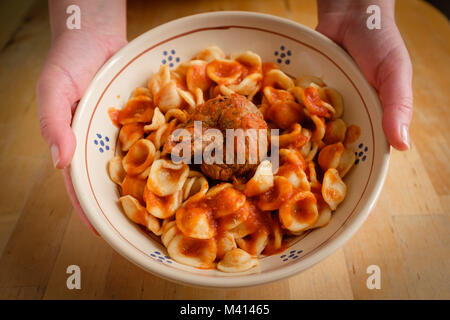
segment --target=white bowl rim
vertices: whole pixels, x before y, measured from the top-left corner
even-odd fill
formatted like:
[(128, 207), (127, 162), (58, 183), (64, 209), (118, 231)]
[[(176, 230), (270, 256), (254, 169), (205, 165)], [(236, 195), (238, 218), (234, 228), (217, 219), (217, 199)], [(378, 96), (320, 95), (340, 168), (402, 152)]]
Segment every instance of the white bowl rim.
[[(129, 252), (122, 242), (117, 241), (109, 226), (100, 221), (97, 216), (91, 212), (89, 201), (82, 195), (83, 184), (80, 178), (85, 168), (81, 165), (76, 165), (73, 160), (70, 169), (73, 186), (80, 204), (89, 220), (100, 235), (114, 249), (131, 262), (149, 272), (165, 279), (184, 284), (198, 286), (222, 288), (233, 288), (260, 285), (289, 277), (307, 269), (323, 260), (335, 252), (349, 240), (360, 227), (371, 212), (382, 189), (387, 173), (391, 149), (387, 146), (382, 154), (378, 178), (374, 178), (372, 192), (359, 212), (346, 225), (344, 230), (339, 230), (306, 257), (302, 258), (302, 264), (296, 263), (272, 270), (257, 274), (223, 278), (207, 277), (166, 267), (155, 261), (155, 264), (146, 263), (133, 252)], [(146, 35), (150, 33), (156, 33), (171, 24), (186, 22), (192, 19), (200, 19), (204, 17), (221, 17), (225, 16), (244, 17), (253, 17), (267, 19), (283, 24), (287, 24), (310, 34), (331, 46), (340, 55), (355, 67), (355, 72), (360, 73), (363, 79), (361, 72), (351, 57), (340, 47), (328, 38), (314, 30), (291, 20), (267, 14), (244, 11), (217, 11), (192, 15), (170, 21), (147, 31), (131, 41), (110, 58), (96, 74), (79, 103), (77, 111), (83, 108), (88, 98), (94, 93), (97, 80), (102, 77), (128, 47), (138, 42)], [(76, 112), (73, 119), (72, 128), (76, 134), (77, 127), (81, 120), (80, 112)], [(375, 91), (366, 80), (365, 84), (374, 97), (380, 109), (381, 105)]]

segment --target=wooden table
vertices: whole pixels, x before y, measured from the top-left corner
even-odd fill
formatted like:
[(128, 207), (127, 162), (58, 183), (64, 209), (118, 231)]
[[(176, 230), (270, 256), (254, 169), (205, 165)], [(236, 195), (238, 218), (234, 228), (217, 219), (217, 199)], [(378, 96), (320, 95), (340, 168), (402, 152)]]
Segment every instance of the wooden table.
[[(0, 6), (1, 19), (0, 38), (0, 176), (3, 182), (0, 187), (0, 298), (17, 299), (93, 299), (123, 298), (128, 299), (332, 299), (423, 299), (450, 298), (450, 130), (449, 85), (450, 31), (447, 19), (430, 5), (418, 0), (405, 0), (397, 2), (397, 22), (411, 55), (414, 68), (414, 86), (415, 112), (411, 126), (412, 148), (408, 153), (393, 151), (387, 180), (375, 210), (361, 228), (346, 245), (321, 263), (294, 277), (259, 287), (223, 290), (196, 288), (175, 284), (146, 273), (123, 258), (85, 227), (75, 213), (65, 192), (61, 174), (53, 168), (47, 146), (40, 136), (37, 118), (35, 84), (50, 43), (49, 27), (46, 1), (4, 1)], [(132, 39), (145, 31), (170, 20), (195, 13), (217, 10), (245, 10), (263, 12), (289, 18), (313, 28), (317, 22), (315, 1), (270, 1), (252, 0), (191, 1), (183, 0), (164, 4), (160, 1), (128, 1), (128, 37)], [(80, 265), (82, 272), (82, 289), (69, 291), (66, 286), (66, 267), (72, 264)], [(366, 268), (373, 263), (381, 268), (381, 290), (369, 290), (366, 286)]]

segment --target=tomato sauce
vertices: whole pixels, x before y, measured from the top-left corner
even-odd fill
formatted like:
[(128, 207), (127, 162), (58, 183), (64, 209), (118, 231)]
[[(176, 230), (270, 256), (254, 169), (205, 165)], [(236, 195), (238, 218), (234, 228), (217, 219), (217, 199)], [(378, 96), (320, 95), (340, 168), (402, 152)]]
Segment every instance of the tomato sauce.
[(299, 125), (298, 128), (294, 126), (294, 130), (291, 133), (282, 135), (279, 139), (280, 141), (280, 147), (283, 148), (288, 148), (296, 151), (306, 144), (308, 141), (308, 137), (302, 133), (302, 129)]
[(280, 102), (285, 104), (291, 102), (295, 102), (295, 100), (292, 94), (284, 90), (276, 89), (272, 87), (268, 87), (265, 91), (266, 92), (270, 92), (267, 97), (270, 103), (273, 103)]
[(355, 125), (349, 125), (347, 129), (345, 138), (344, 143), (345, 144), (351, 144), (357, 141), (361, 135), (361, 129), (359, 126)]
[(266, 211), (270, 211), (277, 210), (285, 202), (292, 196), (294, 190), (290, 182), (284, 177), (276, 177), (274, 181), (274, 187), (268, 191), (262, 194), (257, 197), (256, 205), (257, 205), (259, 209)]
[(196, 88), (200, 88), (203, 91), (205, 91), (211, 86), (212, 82), (208, 76), (207, 77), (206, 68), (206, 64), (193, 64), (188, 70), (186, 77), (187, 86), (190, 91), (193, 93)]
[(200, 252), (207, 247), (208, 247), (208, 240), (195, 239), (191, 238), (184, 238), (183, 240), (182, 247), (182, 251), (184, 255), (189, 256), (198, 256), (198, 252)]
[(218, 82), (218, 84), (229, 84), (237, 82), (241, 82), (239, 80), (243, 79), (248, 72), (247, 68), (246, 68), (241, 64), (235, 61), (224, 61), (214, 60), (208, 64), (208, 67), (217, 77), (222, 78)]
[(302, 95), (303, 101), (306, 107), (311, 114), (316, 115), (322, 117), (329, 116), (329, 109), (325, 106), (323, 101), (320, 97), (317, 89), (313, 87), (310, 87), (306, 88), (302, 91)]
[(136, 123), (131, 123), (122, 126), (120, 131), (119, 134), (119, 140), (121, 144), (122, 147), (125, 146), (131, 147), (132, 144), (142, 137), (143, 137), (144, 133), (144, 124)]
[(288, 177), (290, 173), (294, 172), (295, 173), (301, 170), (301, 167), (297, 164), (296, 164), (288, 162), (279, 167), (279, 169), (276, 175)]
[(342, 143), (339, 142), (339, 143), (328, 145), (321, 150), (318, 157), (318, 162), (322, 169), (326, 171), (329, 168), (335, 168), (339, 165), (339, 161), (345, 149)]
[(119, 128), (121, 127), (121, 125), (118, 121), (118, 117), (119, 117), (120, 110), (112, 107), (108, 109), (108, 115), (114, 125)]
[[(207, 215), (209, 227), (215, 229), (213, 240), (218, 242), (221, 237), (224, 237), (225, 233), (236, 226), (243, 224), (249, 235), (245, 238), (248, 248), (255, 248), (259, 237), (263, 234), (270, 234), (274, 227), (274, 223), (270, 212), (260, 210), (257, 206), (255, 197), (251, 198), (247, 198), (239, 191), (231, 187), (227, 187), (212, 197), (186, 203), (186, 205), (178, 209), (176, 215), (177, 224), (182, 224), (181, 228), (188, 235), (197, 224), (198, 215)], [(194, 256), (199, 257), (205, 249), (210, 245), (204, 240), (186, 237), (188, 239), (192, 239), (183, 243), (182, 252), (188, 256)], [(239, 203), (244, 200), (244, 203)]]
[(292, 149), (283, 159), (283, 164), (285, 163), (289, 163), (301, 169), (302, 170), (306, 170), (307, 166), (307, 164), (304, 158), (300, 152), (298, 150)]
[(141, 204), (145, 203), (143, 198), (144, 190), (146, 184), (146, 180), (140, 179), (139, 178), (128, 175), (127, 175), (122, 183), (121, 188), (122, 186), (122, 194), (123, 196), (128, 195), (130, 195), (139, 200)]
[(270, 62), (265, 62), (263, 63), (262, 64), (262, 69), (263, 75), (264, 75), (271, 70), (276, 69), (280, 69), (280, 68), (277, 64)]
[(129, 100), (123, 109), (119, 111), (117, 118), (117, 122), (123, 125), (128, 123), (143, 122), (151, 122), (153, 115), (153, 111), (154, 111), (152, 102), (150, 97), (145, 96), (139, 96), (133, 98)]
[(161, 211), (165, 213), (169, 211), (169, 207), (171, 203), (173, 200), (171, 196), (164, 196), (162, 197), (157, 195), (152, 192), (145, 186), (143, 194), (143, 198), (145, 203), (146, 203), (147, 211), (148, 209), (157, 207), (157, 208), (161, 208)]
[(215, 213), (215, 217), (219, 218), (233, 213), (237, 211), (238, 209), (242, 207), (246, 200), (245, 195), (239, 191), (233, 188), (226, 188), (217, 194), (217, 195), (210, 199), (205, 200), (207, 204)]

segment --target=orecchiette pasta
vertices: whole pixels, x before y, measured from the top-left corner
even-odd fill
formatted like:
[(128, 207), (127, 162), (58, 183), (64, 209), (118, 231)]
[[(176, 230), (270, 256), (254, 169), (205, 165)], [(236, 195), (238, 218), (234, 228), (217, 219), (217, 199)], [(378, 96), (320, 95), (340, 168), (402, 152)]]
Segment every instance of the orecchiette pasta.
[(119, 185), (121, 185), (124, 179), (125, 179), (126, 173), (122, 165), (122, 161), (121, 157), (117, 156), (116, 156), (108, 162), (108, 167), (109, 175), (112, 181)]
[(143, 203), (144, 202), (143, 197), (144, 189), (146, 184), (146, 180), (145, 179), (141, 179), (138, 177), (133, 176), (129, 175), (126, 175), (121, 185), (122, 195), (130, 195), (137, 199)]
[(337, 169), (341, 178), (342, 178), (347, 174), (354, 164), (356, 159), (356, 157), (354, 153), (351, 149), (345, 148), (343, 153), (342, 154), (340, 161), (337, 167)]
[(170, 122), (175, 119), (178, 123), (182, 124), (186, 122), (188, 117), (188, 115), (186, 111), (178, 109), (171, 109), (165, 113), (165, 121), (169, 123)]
[(146, 138), (147, 139), (153, 142), (157, 150), (161, 149), (161, 148), (164, 144), (169, 136), (173, 131), (175, 129), (176, 123), (177, 122), (174, 118), (170, 123), (165, 123), (162, 125), (156, 130), (151, 132)]
[[(121, 110), (110, 108), (107, 113), (119, 128), (117, 154), (108, 162), (107, 169), (111, 180), (119, 186), (120, 196), (119, 201), (127, 218), (159, 236), (170, 257), (179, 263), (198, 268), (214, 268), (223, 272), (242, 272), (258, 266), (260, 255), (270, 255), (283, 251), (291, 242), (291, 238), (308, 230), (326, 226), (332, 220), (333, 212), (346, 197), (347, 187), (342, 178), (349, 173), (355, 162), (355, 153), (351, 146), (361, 136), (361, 129), (353, 125), (348, 126), (342, 118), (344, 111), (344, 100), (338, 90), (329, 86), (320, 78), (310, 75), (301, 75), (295, 80), (273, 62), (263, 62), (257, 53), (248, 51), (227, 55), (217, 46), (210, 46), (198, 53), (191, 60), (179, 63), (175, 70), (165, 64), (147, 80), (147, 87), (137, 87)], [(224, 133), (229, 129), (279, 129), (279, 133), (264, 132), (266, 146), (277, 146), (280, 161), (275, 166), (269, 157), (261, 157), (255, 164), (247, 162), (250, 149), (244, 149), (244, 164), (194, 162), (194, 165), (172, 161), (171, 153), (176, 147), (187, 146), (193, 158), (196, 151), (210, 150), (209, 143), (218, 141), (210, 132)], [(173, 139), (177, 129), (185, 129), (188, 134), (175, 143)], [(201, 121), (203, 128), (195, 129), (194, 121)], [(248, 136), (242, 144), (247, 145), (254, 140)], [(197, 144), (198, 134), (204, 140)]]
[(165, 196), (159, 196), (154, 193), (147, 188), (144, 188), (143, 197), (146, 204), (146, 208), (149, 213), (156, 217), (161, 219), (165, 219), (170, 217), (174, 215), (176, 210), (178, 209), (182, 202), (182, 192), (180, 189), (172, 194)]
[(256, 72), (261, 74), (262, 70), (262, 63), (261, 59), (259, 55), (251, 51), (248, 51), (235, 55), (233, 59), (242, 64), (249, 69), (249, 73), (251, 74)]
[(217, 248), (216, 242), (212, 239), (199, 239), (188, 237), (182, 234), (178, 234), (173, 237), (167, 246), (168, 253), (173, 259), (181, 263), (198, 268), (207, 269), (214, 267), (214, 262), (216, 258)]
[(265, 74), (264, 81), (264, 87), (272, 87), (281, 89), (286, 90), (292, 89), (294, 87), (294, 83), (293, 80), (280, 70), (278, 69), (272, 69)]
[(343, 103), (343, 99), (339, 92), (333, 88), (325, 87), (324, 90), (325, 94), (328, 99), (330, 104), (333, 106), (334, 110), (333, 118), (336, 119), (340, 118), (342, 115), (344, 110)]
[(243, 224), (248, 218), (251, 211), (250, 203), (246, 202), (239, 208), (239, 209), (231, 214), (222, 217), (218, 219), (221, 229), (226, 230), (224, 231), (229, 231), (234, 230), (232, 231), (236, 232), (239, 230), (241, 230), (240, 226), (243, 226)]
[(276, 176), (274, 179), (274, 185), (271, 189), (266, 192), (261, 194), (257, 202), (257, 206), (262, 210), (267, 211), (271, 211), (279, 209), (281, 205), (287, 201), (291, 197), (294, 190), (293, 186), (286, 177), (280, 176)]
[(304, 88), (310, 87), (311, 83), (315, 83), (317, 85), (321, 87), (325, 86), (325, 83), (319, 78), (314, 76), (308, 75), (301, 75), (295, 80), (295, 84), (299, 87)]
[(298, 167), (303, 170), (305, 170), (307, 166), (307, 162), (306, 161), (299, 150), (288, 148), (290, 149), (282, 148), (279, 153), (280, 159), (283, 164), (288, 163)]
[(206, 69), (208, 64), (206, 61), (198, 60), (194, 60), (188, 68), (186, 75), (186, 83), (188, 88), (190, 92), (195, 93), (197, 88), (203, 91), (207, 91), (212, 84), (211, 80), (206, 73)]
[(300, 192), (295, 195), (288, 201), (281, 206), (279, 213), (280, 220), (283, 226), (287, 229), (294, 232), (302, 231), (306, 229), (312, 225), (316, 222), (318, 218), (317, 201), (315, 197), (311, 192), (306, 191), (304, 192)]
[(278, 177), (279, 176), (285, 177), (293, 187), (299, 190), (308, 191), (310, 190), (310, 181), (308, 181), (306, 174), (300, 166), (288, 162), (282, 165), (279, 169), (277, 173)]
[(309, 136), (304, 133), (304, 130), (299, 123), (295, 123), (291, 128), (289, 132), (284, 133), (279, 136), (279, 144), (280, 148), (291, 148), (291, 150), (295, 150), (300, 149), (310, 140), (311, 136)]
[(320, 192), (322, 185), (318, 180), (317, 174), (316, 171), (316, 167), (315, 162), (309, 160), (307, 170), (311, 188), (311, 190), (315, 191), (319, 190), (319, 192)]
[[(209, 205), (214, 211), (214, 217), (219, 218), (232, 214), (237, 211), (245, 204), (246, 200), (245, 195), (241, 192), (232, 187), (232, 185), (226, 184), (222, 184), (222, 185), (218, 185), (209, 190), (206, 195), (206, 201)], [(226, 187), (221, 188), (224, 185)]]
[(311, 138), (312, 142), (314, 142), (318, 143), (323, 139), (325, 135), (326, 129), (324, 118), (319, 117), (315, 115), (311, 115), (311, 119), (315, 126), (315, 129), (313, 133)]
[(209, 62), (216, 60), (224, 59), (225, 58), (225, 54), (219, 47), (215, 46), (210, 46), (199, 52), (196, 58), (204, 61)]
[(186, 90), (186, 88), (179, 74), (170, 71), (169, 66), (164, 65), (160, 68), (159, 72), (149, 79), (148, 84), (149, 89), (153, 97), (154, 103), (161, 111), (166, 112), (171, 109), (182, 107), (187, 101), (190, 94)]
[(345, 137), (344, 144), (347, 145), (351, 144), (357, 141), (357, 140), (361, 134), (361, 129), (357, 126), (353, 125), (349, 125), (351, 126), (348, 126)]
[(155, 102), (162, 110), (167, 111), (173, 108), (177, 108), (182, 105), (183, 99), (179, 94), (176, 82), (173, 80), (171, 80), (160, 89), (157, 94), (155, 98)]
[(238, 272), (242, 272), (251, 269), (259, 264), (258, 259), (241, 249), (236, 248), (232, 249), (226, 253), (222, 260), (218, 263), (217, 267), (220, 271), (232, 273)]
[(152, 100), (149, 96), (141, 95), (136, 97), (132, 97), (127, 103), (123, 109), (119, 112), (117, 120), (119, 124), (123, 125), (131, 123), (145, 123), (150, 121), (153, 115), (153, 107)]
[(324, 142), (327, 144), (331, 144), (339, 142), (344, 142), (347, 128), (346, 127), (345, 123), (342, 119), (338, 118), (338, 119), (331, 121), (330, 121), (326, 124), (326, 128), (324, 138)]
[(269, 243), (268, 247), (264, 250), (270, 253), (271, 252), (276, 252), (282, 248), (283, 244), (283, 231), (280, 224), (279, 216), (278, 214), (274, 214), (271, 218), (272, 222), (272, 233), (270, 238), (269, 239)]
[(341, 179), (337, 170), (332, 168), (330, 168), (325, 172), (323, 180), (322, 191), (322, 195), (327, 204), (329, 205), (332, 210), (336, 210), (337, 206), (343, 201), (346, 195), (347, 187)]
[(266, 246), (268, 242), (268, 238), (269, 234), (266, 229), (259, 229), (251, 234), (245, 237), (236, 239), (238, 246), (250, 254), (254, 256), (260, 255)]
[(294, 96), (289, 92), (285, 90), (277, 89), (269, 86), (265, 86), (263, 90), (264, 96), (268, 104), (268, 106), (264, 114), (265, 118), (272, 121), (280, 128), (285, 129), (289, 129), (293, 125), (301, 121), (303, 117), (303, 107), (295, 101)]
[(148, 132), (159, 129), (160, 127), (164, 125), (166, 121), (165, 118), (164, 114), (156, 107), (154, 111), (153, 117), (151, 122), (152, 123), (143, 127), (143, 128), (145, 132)]
[(251, 197), (262, 193), (267, 191), (274, 186), (274, 180), (271, 163), (267, 160), (263, 160), (259, 165), (253, 177), (247, 182), (245, 186), (244, 193), (247, 197)]
[(330, 104), (320, 98), (318, 87), (311, 85), (309, 87), (302, 89), (302, 101), (308, 111), (311, 115), (316, 115), (322, 117), (330, 118), (336, 112), (334, 108)]
[(258, 73), (253, 73), (243, 79), (239, 84), (231, 85), (227, 88), (234, 93), (236, 93), (247, 96), (251, 99), (259, 90), (260, 88), (260, 84), (259, 84), (262, 79), (262, 75)]
[(213, 238), (216, 234), (216, 230), (214, 224), (212, 209), (203, 203), (189, 203), (176, 211), (176, 220), (178, 228), (183, 232), (183, 234), (189, 237), (199, 239), (209, 239)]
[(183, 185), (187, 178), (189, 173), (189, 167), (184, 164), (175, 164), (168, 160), (160, 159), (153, 162), (151, 167), (147, 184), (148, 189), (157, 195), (161, 197), (167, 196), (173, 194), (178, 191), (182, 189)]
[(124, 170), (130, 175), (137, 175), (141, 173), (147, 169), (152, 163), (154, 159), (156, 151), (155, 147), (151, 141), (144, 139), (140, 139), (131, 147), (126, 155), (123, 159), (122, 162)]
[(188, 177), (183, 186), (183, 200), (188, 200), (193, 201), (196, 199), (201, 199), (205, 195), (208, 190), (209, 186), (208, 181), (201, 173), (194, 171), (190, 171)]
[(226, 253), (233, 249), (237, 247), (233, 234), (227, 231), (224, 231), (217, 235), (217, 258), (222, 260)]
[[(330, 208), (323, 200), (323, 198), (319, 198), (317, 208), (318, 206), (318, 217), (315, 223), (308, 227), (306, 228), (308, 229), (312, 229), (326, 226), (330, 221), (332, 216), (332, 212)], [(323, 202), (324, 203), (319, 203), (319, 202)]]
[(144, 125), (143, 125), (139, 123), (132, 123), (122, 126), (122, 127), (119, 133), (119, 140), (121, 144), (121, 149), (124, 151), (128, 151), (134, 143), (140, 139), (144, 136)]
[(127, 195), (120, 198), (120, 201), (123, 207), (124, 211), (130, 220), (137, 223), (147, 227), (147, 229), (153, 232), (154, 234), (159, 235), (161, 234), (161, 228), (160, 221), (156, 218), (147, 212), (145, 208), (140, 204), (138, 200), (129, 195)]
[(172, 239), (178, 234), (180, 233), (180, 232), (177, 227), (176, 222), (175, 220), (168, 222), (162, 226), (161, 231), (161, 240), (164, 246), (167, 248)]
[(220, 60), (214, 60), (208, 64), (206, 70), (208, 77), (218, 84), (222, 84), (227, 85), (232, 84), (238, 80), (242, 75), (244, 70), (243, 66), (236, 61), (225, 59)]
[(342, 156), (344, 152), (344, 146), (339, 141), (339, 143), (328, 145), (321, 150), (318, 157), (318, 162), (321, 168), (325, 171), (326, 171), (330, 168), (337, 168), (340, 162)]

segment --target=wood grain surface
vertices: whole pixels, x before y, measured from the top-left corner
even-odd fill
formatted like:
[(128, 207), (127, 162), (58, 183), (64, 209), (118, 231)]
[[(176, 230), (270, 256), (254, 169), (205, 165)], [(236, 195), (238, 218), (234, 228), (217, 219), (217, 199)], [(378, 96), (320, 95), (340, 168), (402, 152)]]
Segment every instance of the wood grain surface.
[[(189, 287), (166, 281), (145, 272), (123, 258), (85, 227), (74, 212), (65, 191), (62, 176), (52, 165), (49, 151), (39, 132), (35, 90), (35, 84), (50, 44), (47, 2), (21, 0), (0, 9), (0, 175), (3, 181), (0, 187), (0, 298), (7, 299), (305, 299), (450, 299), (450, 101), (449, 97), (450, 51), (450, 32), (448, 20), (434, 8), (419, 0), (397, 1), (397, 22), (410, 53), (414, 70), (414, 115), (411, 128), (412, 148), (407, 152), (393, 151), (387, 180), (376, 207), (362, 227), (343, 248), (319, 264), (294, 277), (259, 287), (220, 290)], [(288, 18), (314, 28), (317, 22), (315, 1), (209, 0), (199, 1), (184, 0), (180, 1), (128, 1), (128, 40), (158, 25), (176, 18), (202, 12), (220, 10), (244, 10), (268, 13)], [(73, 264), (79, 265), (82, 271), (82, 290), (68, 290), (66, 286), (66, 267)], [(366, 287), (367, 267), (374, 264), (381, 268), (381, 290), (370, 290)]]

